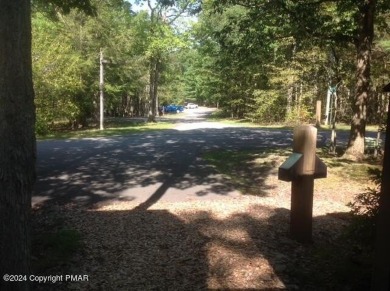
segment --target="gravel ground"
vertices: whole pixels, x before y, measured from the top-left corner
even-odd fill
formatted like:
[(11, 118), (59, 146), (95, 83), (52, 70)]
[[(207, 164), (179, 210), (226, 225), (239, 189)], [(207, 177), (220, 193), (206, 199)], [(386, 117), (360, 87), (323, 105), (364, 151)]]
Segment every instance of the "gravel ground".
[[(297, 281), (293, 274), (295, 266), (311, 268), (312, 261), (310, 250), (313, 245), (299, 244), (289, 237), (290, 183), (279, 182), (266, 197), (246, 196), (209, 201), (178, 202), (174, 203), (158, 202), (147, 210), (138, 209), (135, 202), (118, 202), (90, 210), (80, 209), (71, 206), (54, 210), (58, 216), (64, 217), (69, 227), (77, 229), (83, 236), (83, 248), (66, 267), (68, 273), (88, 275), (89, 280), (85, 282), (75, 282), (64, 285), (56, 285), (56, 290), (208, 290), (212, 289), (229, 290), (314, 290), (302, 282)], [(313, 212), (313, 244), (330, 242), (335, 239), (348, 222), (338, 214), (349, 212), (344, 202), (356, 189), (350, 185), (343, 195), (323, 190), (322, 181), (316, 187)], [(51, 272), (62, 273), (65, 268), (60, 266)], [(271, 175), (268, 183), (275, 183), (276, 177)]]

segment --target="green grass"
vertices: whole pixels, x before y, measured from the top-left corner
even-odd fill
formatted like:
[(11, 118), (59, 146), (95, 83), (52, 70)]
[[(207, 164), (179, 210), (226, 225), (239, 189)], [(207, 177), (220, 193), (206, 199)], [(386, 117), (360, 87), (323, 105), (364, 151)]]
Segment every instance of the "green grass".
[[(254, 189), (260, 188), (261, 183), (268, 175), (277, 173), (278, 166), (291, 154), (291, 150), (287, 149), (267, 149), (259, 151), (220, 151), (222, 150), (206, 152), (202, 157), (216, 168), (218, 172), (228, 177), (233, 184), (244, 194), (259, 194)], [(326, 153), (326, 150), (320, 149), (316, 153), (328, 167), (328, 172), (331, 171), (332, 175), (326, 179), (326, 183), (330, 187), (334, 184), (340, 183), (340, 179), (361, 184), (365, 186), (368, 180), (372, 179), (381, 168), (380, 162), (373, 160), (369, 160), (362, 162), (357, 162), (335, 157)], [(257, 178), (257, 184), (254, 182)]]
[(251, 121), (248, 119), (243, 118), (241, 119), (228, 117), (226, 114), (221, 111), (215, 111), (209, 116), (207, 120), (213, 122), (219, 122), (230, 125), (234, 125), (242, 127), (260, 128), (275, 129), (287, 129), (291, 128), (292, 129), (293, 127), (287, 125), (281, 124), (263, 124), (255, 123)]
[(318, 149), (317, 154), (321, 159), (327, 166), (331, 170), (335, 177), (344, 179), (349, 180), (360, 183), (364, 186), (366, 184), (368, 179), (372, 179), (381, 168), (381, 161), (373, 159), (369, 159), (359, 162), (353, 161), (330, 155), (326, 151), (326, 149)]
[[(336, 131), (347, 131), (349, 132), (351, 128), (351, 124), (339, 123), (337, 124), (336, 125)], [(377, 132), (378, 130), (378, 125), (367, 125), (366, 127), (366, 131), (369, 132)], [(326, 126), (327, 125), (321, 125), (321, 129), (324, 130), (331, 131), (332, 129), (330, 125)]]
[(266, 179), (270, 174), (274, 174), (276, 167), (279, 162), (280, 158), (286, 159), (290, 152), (284, 149), (282, 150), (272, 150), (266, 149), (261, 151), (211, 151), (204, 154), (203, 158), (216, 168), (218, 172), (228, 177), (232, 184), (244, 195), (251, 195), (262, 196), (266, 195), (266, 186), (262, 187)]
[(166, 130), (174, 128), (175, 124), (170, 122), (158, 122), (154, 123), (138, 122), (123, 122), (118, 121), (105, 124), (105, 129), (103, 130), (92, 128), (76, 130), (71, 130), (55, 131), (45, 135), (38, 135), (37, 140), (56, 139), (80, 138), (95, 137), (119, 136), (122, 135), (140, 133), (145, 132), (161, 130)]
[[(225, 124), (249, 127), (263, 128), (270, 129), (293, 129), (294, 127), (293, 125), (280, 123), (276, 124), (264, 124), (252, 122), (251, 120), (243, 118), (242, 119), (232, 118), (227, 113), (220, 110), (216, 110), (218, 111), (213, 112), (209, 118), (209, 121), (213, 121), (225, 123)], [(350, 131), (350, 124), (338, 123), (336, 126), (336, 131)], [(366, 125), (366, 131), (371, 132), (378, 132), (378, 125)], [(327, 126), (323, 125), (320, 128), (321, 130), (330, 131), (332, 130), (330, 125)]]

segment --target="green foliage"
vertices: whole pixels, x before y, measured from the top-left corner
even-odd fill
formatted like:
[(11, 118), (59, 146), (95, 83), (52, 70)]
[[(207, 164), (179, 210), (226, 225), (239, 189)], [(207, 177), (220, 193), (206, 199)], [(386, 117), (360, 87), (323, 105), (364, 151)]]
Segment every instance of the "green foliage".
[(295, 107), (290, 110), (286, 115), (285, 122), (289, 125), (293, 125), (295, 126), (301, 124), (309, 123), (313, 123), (313, 114), (309, 108), (305, 105), (301, 105), (300, 107)]
[(381, 171), (377, 169), (371, 170), (371, 174), (375, 183), (375, 188), (367, 188), (366, 192), (358, 194), (352, 202), (347, 205), (351, 208), (351, 212), (355, 218), (353, 223), (350, 229), (350, 235), (356, 238), (361, 241), (367, 246), (372, 246), (374, 240), (376, 225), (376, 219), (379, 207), (380, 189), (381, 175)]
[(255, 90), (253, 94), (254, 96), (254, 104), (252, 105), (253, 111), (247, 114), (248, 118), (255, 122), (264, 123), (275, 123), (284, 121), (285, 112), (286, 108), (286, 100), (281, 96), (277, 90)]
[[(50, 1), (49, 5), (41, 5), (42, 0), (33, 0), (33, 60), (38, 132), (47, 132), (57, 121), (66, 122), (74, 128), (84, 126), (98, 117), (99, 71), (99, 53), (102, 48), (106, 61), (105, 68), (105, 116), (147, 115), (151, 96), (161, 104), (192, 102), (221, 108), (231, 116), (240, 118), (246, 117), (259, 122), (277, 122), (298, 123), (311, 121), (316, 100), (322, 100), (324, 110), (327, 87), (338, 85), (338, 120), (349, 122), (351, 112), (350, 107), (355, 85), (355, 52), (354, 41), (358, 33), (360, 1), (247, 1), (183, 0), (150, 2), (150, 13), (142, 11), (136, 13), (131, 11), (133, 4), (147, 1), (98, 0), (82, 1)], [(378, 39), (373, 49), (374, 55), (372, 68), (374, 100), (368, 108), (369, 122), (379, 122), (383, 116), (385, 103), (378, 91), (387, 78), (385, 63), (390, 54), (388, 43), (390, 38), (385, 29), (389, 22), (386, 1), (378, 1)], [(176, 24), (180, 15), (199, 13), (201, 1), (203, 6), (197, 22), (193, 23), (189, 32)], [(155, 92), (148, 92), (155, 87)]]
[(37, 114), (36, 119), (35, 129), (38, 136), (42, 136), (47, 135), (50, 131), (49, 127), (49, 123), (45, 118), (43, 114), (41, 113), (42, 114)]
[(147, 35), (148, 17), (146, 13), (132, 14), (125, 2), (113, 0), (102, 1), (94, 1), (97, 15), (89, 16), (82, 12), (73, 10), (63, 14), (57, 11), (55, 19), (49, 17), (37, 9), (33, 15), (32, 23), (33, 31), (33, 74), (36, 97), (35, 101), (37, 110), (37, 127), (38, 133), (45, 133), (57, 122), (67, 122), (74, 128), (86, 125), (88, 120), (96, 118), (98, 113), (99, 71), (99, 51), (103, 48), (104, 56), (107, 61), (105, 68), (105, 80), (106, 114), (123, 115), (129, 113), (134, 103), (138, 105), (138, 113), (143, 104), (142, 93), (147, 83), (148, 64), (145, 56)]
[[(207, 98), (220, 105), (226, 111), (230, 111), (232, 116), (245, 115), (256, 121), (271, 120), (284, 120), (289, 123), (295, 123), (311, 121), (316, 100), (321, 100), (325, 110), (326, 92), (329, 86), (339, 85), (337, 112), (337, 119), (349, 121), (351, 117), (351, 97), (354, 93), (356, 62), (356, 43), (361, 32), (361, 16), (365, 8), (365, 1), (283, 1), (209, 0), (203, 2), (203, 9), (200, 15), (198, 24), (194, 26), (195, 48), (203, 63), (190, 67), (188, 75), (195, 76), (184, 81), (189, 88), (199, 96), (200, 88), (212, 87), (220, 94), (216, 94), (211, 90), (205, 91)], [(384, 29), (388, 24), (387, 6), (386, 1), (378, 1), (377, 8), (378, 32), (388, 36)], [(373, 71), (379, 80), (384, 78), (385, 71), (380, 62), (385, 63), (386, 53), (373, 67)], [(382, 110), (379, 102), (369, 110), (369, 122), (377, 122), (376, 114)], [(276, 118), (269, 113), (279, 106), (284, 106), (283, 110), (279, 108), (275, 111)], [(380, 42), (382, 47), (386, 49), (386, 42)], [(198, 71), (202, 76), (196, 78)]]

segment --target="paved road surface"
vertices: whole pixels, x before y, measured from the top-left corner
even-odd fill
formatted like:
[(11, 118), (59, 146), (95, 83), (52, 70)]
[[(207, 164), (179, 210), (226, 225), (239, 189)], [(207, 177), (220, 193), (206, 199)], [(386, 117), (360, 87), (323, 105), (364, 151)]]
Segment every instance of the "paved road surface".
[[(292, 147), (292, 134), (290, 130), (271, 130), (230, 126), (212, 122), (206, 122), (204, 118), (208, 111), (200, 108), (192, 110), (181, 120), (177, 120), (176, 128), (172, 130), (151, 132), (113, 137), (39, 141), (38, 146), (37, 181), (33, 198), (33, 205), (39, 203), (76, 203), (87, 206), (115, 201), (135, 201), (146, 209), (158, 200), (173, 201), (185, 201), (195, 199), (214, 199), (224, 196), (239, 196), (238, 191), (230, 184), (228, 180), (219, 174), (200, 157), (205, 151), (225, 149), (256, 149), (282, 147)], [(318, 146), (325, 144), (328, 133), (318, 133)]]

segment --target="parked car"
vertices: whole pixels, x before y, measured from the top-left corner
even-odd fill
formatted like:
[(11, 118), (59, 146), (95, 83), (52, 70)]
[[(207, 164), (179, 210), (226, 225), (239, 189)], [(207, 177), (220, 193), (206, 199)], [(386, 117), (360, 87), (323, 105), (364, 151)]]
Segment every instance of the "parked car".
[(165, 106), (164, 109), (164, 113), (179, 113), (184, 111), (184, 107), (180, 105), (176, 105), (172, 104), (171, 105)]
[(188, 104), (184, 107), (187, 109), (194, 109), (198, 108), (198, 105), (193, 103), (186, 103)]

